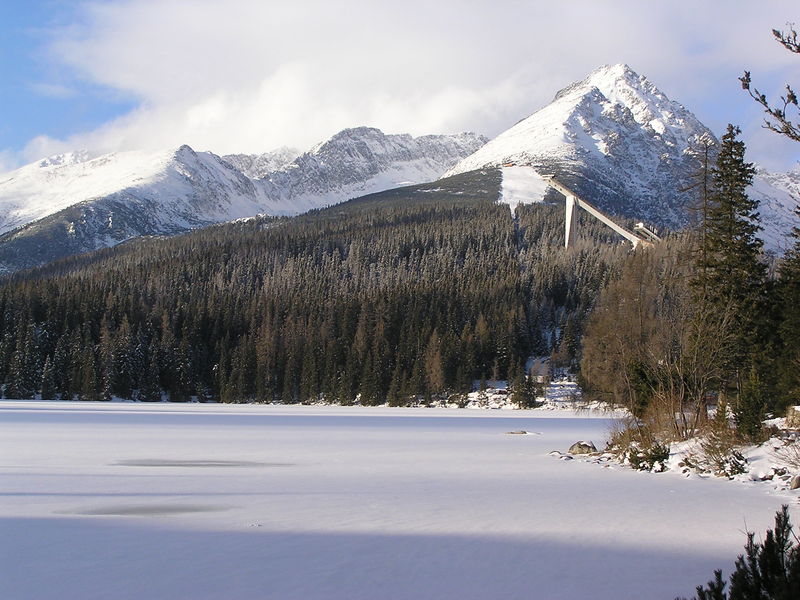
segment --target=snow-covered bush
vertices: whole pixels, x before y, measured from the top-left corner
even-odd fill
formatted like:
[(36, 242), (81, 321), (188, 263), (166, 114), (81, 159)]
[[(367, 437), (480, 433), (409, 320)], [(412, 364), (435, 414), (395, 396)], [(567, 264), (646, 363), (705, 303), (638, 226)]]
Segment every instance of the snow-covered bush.
[(688, 457), (684, 462), (688, 464), (691, 463), (695, 470), (729, 478), (747, 471), (747, 461), (737, 447), (737, 433), (732, 426), (732, 414), (725, 404), (721, 403), (716, 410), (713, 418), (703, 434), (698, 437), (696, 446), (697, 450), (692, 457)]
[(701, 471), (709, 472), (721, 477), (732, 477), (747, 471), (747, 460), (735, 446), (733, 432), (713, 430), (708, 434), (699, 439), (699, 452), (697, 458), (697, 465)]
[(642, 448), (632, 445), (623, 455), (623, 462), (638, 470), (656, 472), (662, 472), (667, 470), (667, 464), (670, 454), (670, 446), (655, 441), (652, 445)]
[(653, 432), (652, 428), (642, 420), (631, 417), (617, 422), (612, 429), (608, 446), (608, 450), (614, 454), (621, 463), (629, 465), (635, 469), (647, 471), (660, 472), (667, 470), (667, 463), (670, 453), (670, 444), (661, 440)]

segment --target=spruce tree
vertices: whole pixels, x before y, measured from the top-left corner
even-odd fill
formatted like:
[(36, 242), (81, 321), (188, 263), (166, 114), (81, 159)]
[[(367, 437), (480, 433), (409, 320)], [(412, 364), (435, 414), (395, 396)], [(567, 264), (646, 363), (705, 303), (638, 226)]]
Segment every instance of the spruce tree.
[[(777, 363), (779, 381), (778, 386), (778, 408), (800, 404), (800, 308), (800, 248), (800, 228), (794, 227), (792, 233), (795, 241), (793, 247), (784, 257), (779, 268), (779, 278), (777, 286), (777, 297), (779, 317), (778, 331), (780, 340)], [(800, 218), (800, 206), (796, 211)]]
[(767, 325), (763, 318), (767, 312), (765, 292), (766, 268), (761, 259), (762, 242), (756, 235), (760, 229), (757, 200), (748, 197), (747, 190), (756, 171), (752, 164), (745, 161), (745, 144), (737, 138), (740, 132), (737, 126), (730, 125), (722, 138), (713, 175), (713, 186), (701, 237), (702, 246), (698, 259), (694, 284), (698, 304), (711, 310), (699, 310), (701, 314), (716, 314), (718, 319), (732, 323), (731, 340), (726, 349), (727, 363), (724, 385), (734, 394), (734, 413), (743, 429), (753, 435), (758, 431), (758, 422), (750, 422), (763, 411), (762, 396), (744, 385), (754, 365), (759, 365), (759, 353), (764, 348)]

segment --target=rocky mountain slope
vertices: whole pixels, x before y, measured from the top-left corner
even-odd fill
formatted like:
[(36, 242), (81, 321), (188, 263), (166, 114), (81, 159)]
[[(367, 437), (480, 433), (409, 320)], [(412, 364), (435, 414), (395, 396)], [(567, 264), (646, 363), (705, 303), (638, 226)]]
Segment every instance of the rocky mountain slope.
[(224, 160), (252, 179), (260, 179), (272, 172), (278, 170), (287, 166), (302, 153), (294, 148), (282, 147), (267, 153), (253, 155), (245, 154), (234, 154), (221, 156)]
[(293, 151), (286, 149), (264, 155), (234, 155), (222, 158), (209, 152), (196, 152), (187, 146), (161, 153), (123, 152), (92, 158), (85, 153), (71, 153), (34, 163), (0, 177), (0, 272), (17, 270), (76, 253), (111, 246), (141, 235), (168, 235), (211, 224), (264, 214), (292, 215), (370, 193), (404, 185), (432, 180), (487, 141), (475, 134), (413, 137), (406, 135), (387, 135), (373, 128), (348, 129), (303, 154), (292, 158)]
[[(447, 175), (503, 165), (531, 165), (541, 174), (555, 177), (583, 197), (609, 213), (647, 221), (664, 227), (680, 227), (687, 224), (689, 216), (686, 206), (692, 196), (685, 190), (692, 185), (697, 163), (692, 151), (703, 138), (716, 140), (712, 132), (681, 104), (671, 100), (646, 78), (637, 74), (625, 64), (599, 67), (585, 79), (558, 92), (551, 103), (498, 136), (452, 168)], [(761, 214), (765, 229), (764, 237), (770, 249), (779, 250), (785, 246), (784, 234), (796, 219), (792, 210), (799, 196), (800, 186), (791, 187), (792, 176), (776, 176), (760, 171), (752, 191), (762, 201)]]

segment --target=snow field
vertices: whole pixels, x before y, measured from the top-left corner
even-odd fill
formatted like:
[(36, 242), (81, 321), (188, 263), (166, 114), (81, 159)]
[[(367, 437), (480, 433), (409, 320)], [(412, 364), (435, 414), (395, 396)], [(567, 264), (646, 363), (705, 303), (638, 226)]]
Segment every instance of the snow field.
[[(611, 421), (603, 416), (563, 411), (501, 411), (233, 405), (111, 404), (0, 401), (0, 533), (3, 569), (0, 597), (16, 599), (169, 598), (305, 599), (440, 598), (668, 598), (689, 594), (717, 568), (729, 569), (744, 543), (746, 529), (763, 532), (782, 503), (793, 502), (793, 517), (797, 523), (796, 496), (713, 480), (685, 479), (673, 473), (651, 474), (575, 461), (558, 461), (546, 454), (584, 438), (602, 447)], [(540, 435), (506, 435), (519, 430), (534, 431)]]
[(508, 204), (513, 215), (518, 205), (542, 202), (548, 188), (548, 184), (533, 168), (520, 166), (501, 168), (502, 178), (501, 196), (500, 202)]

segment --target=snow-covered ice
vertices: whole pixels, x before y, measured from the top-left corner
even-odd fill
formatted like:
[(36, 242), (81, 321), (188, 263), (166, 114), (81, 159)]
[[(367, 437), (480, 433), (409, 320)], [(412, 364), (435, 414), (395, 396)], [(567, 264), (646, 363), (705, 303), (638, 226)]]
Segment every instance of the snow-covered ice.
[[(666, 598), (689, 594), (717, 568), (729, 569), (745, 541), (744, 530), (765, 531), (781, 503), (790, 503), (797, 523), (796, 496), (714, 480), (686, 479), (674, 473), (650, 474), (582, 462), (552, 460), (550, 450), (565, 450), (578, 439), (603, 447), (610, 423), (603, 415), (562, 411), (482, 411), (427, 409), (229, 405), (113, 404), (0, 401), (0, 549), (0, 597), (13, 599), (176, 598), (208, 599), (509, 598), (577, 599)], [(538, 435), (506, 435), (522, 429)]]

